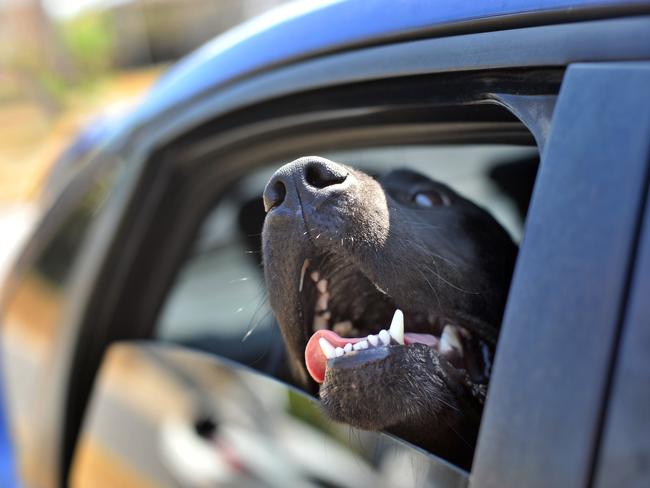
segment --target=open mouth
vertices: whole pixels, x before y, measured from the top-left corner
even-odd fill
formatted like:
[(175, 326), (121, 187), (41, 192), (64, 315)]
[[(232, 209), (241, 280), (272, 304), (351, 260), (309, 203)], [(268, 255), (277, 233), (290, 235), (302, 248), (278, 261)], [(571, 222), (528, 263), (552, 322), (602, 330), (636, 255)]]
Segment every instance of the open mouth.
[(304, 325), (311, 335), (305, 348), (305, 364), (312, 379), (318, 383), (324, 383), (328, 371), (344, 368), (363, 368), (401, 348), (408, 348), (416, 344), (422, 344), (432, 349), (438, 357), (457, 370), (464, 371), (468, 382), (476, 384), (486, 384), (489, 378), (494, 350), (493, 342), (479, 332), (462, 325), (454, 317), (427, 310), (428, 304), (423, 304), (419, 310), (399, 309), (395, 299), (387, 294), (382, 288), (368, 279), (352, 265), (341, 263), (329, 256), (318, 261), (305, 259), (301, 268), (299, 289), (303, 313)]

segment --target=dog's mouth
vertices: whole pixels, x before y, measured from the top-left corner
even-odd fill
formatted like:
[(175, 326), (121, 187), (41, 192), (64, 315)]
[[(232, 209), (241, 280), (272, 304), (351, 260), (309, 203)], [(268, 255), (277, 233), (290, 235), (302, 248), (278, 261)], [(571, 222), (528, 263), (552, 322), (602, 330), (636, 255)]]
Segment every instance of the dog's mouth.
[(427, 346), (450, 367), (458, 371), (468, 387), (487, 384), (490, 374), (494, 351), (494, 341), (477, 330), (471, 329), (454, 316), (431, 310), (427, 303), (416, 309), (401, 308), (398, 299), (392, 297), (378, 284), (374, 283), (349, 263), (343, 263), (331, 257), (317, 259), (305, 259), (300, 270), (299, 290), (303, 325), (311, 336), (305, 346), (305, 365), (312, 379), (318, 383), (326, 382), (327, 371), (375, 366), (384, 358), (400, 349), (412, 347), (417, 344)]

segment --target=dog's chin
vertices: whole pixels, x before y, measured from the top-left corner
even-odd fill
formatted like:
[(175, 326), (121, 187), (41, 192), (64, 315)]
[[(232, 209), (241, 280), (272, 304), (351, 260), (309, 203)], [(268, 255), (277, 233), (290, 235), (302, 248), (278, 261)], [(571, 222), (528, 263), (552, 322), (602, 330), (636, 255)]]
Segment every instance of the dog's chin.
[(445, 408), (458, 408), (453, 394), (447, 385), (449, 379), (440, 364), (440, 359), (428, 345), (416, 343), (408, 346), (396, 345), (380, 346), (329, 360), (324, 381), (320, 391), (323, 406), (329, 417), (335, 420), (348, 423), (355, 427), (366, 430), (385, 430), (395, 426), (412, 424), (425, 428), (440, 415)]

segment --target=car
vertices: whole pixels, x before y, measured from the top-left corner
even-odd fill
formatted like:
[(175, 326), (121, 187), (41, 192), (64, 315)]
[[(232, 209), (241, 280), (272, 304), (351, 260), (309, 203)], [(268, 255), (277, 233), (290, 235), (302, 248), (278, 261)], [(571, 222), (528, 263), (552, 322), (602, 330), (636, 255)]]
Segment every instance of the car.
[[(647, 210), (650, 149), (650, 3), (646, 1), (568, 0), (485, 2), (324, 1), (289, 4), (215, 39), (172, 67), (134, 110), (114, 121), (68, 167), (64, 184), (51, 186), (50, 202), (4, 284), (1, 329), (2, 386), (14, 460), (21, 486), (454, 486), (499, 487), (650, 486), (650, 365), (647, 297), (650, 293), (650, 214)], [(320, 154), (376, 174), (404, 164), (435, 176), (490, 209), (520, 245), (471, 473), (389, 434), (360, 431), (325, 419), (315, 398), (291, 385), (279, 335), (265, 300), (260, 268), (261, 189), (275, 168), (303, 154)]]

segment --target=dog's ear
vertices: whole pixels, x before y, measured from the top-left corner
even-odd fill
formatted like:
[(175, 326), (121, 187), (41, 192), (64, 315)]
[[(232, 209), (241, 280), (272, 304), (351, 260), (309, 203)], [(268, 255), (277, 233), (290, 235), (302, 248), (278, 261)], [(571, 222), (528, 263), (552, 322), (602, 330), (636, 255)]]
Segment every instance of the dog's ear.
[(490, 179), (495, 182), (503, 194), (510, 198), (516, 206), (522, 223), (525, 219), (532, 194), (533, 188), (539, 165), (539, 158), (535, 156), (508, 162), (499, 163), (492, 167), (489, 173)]

